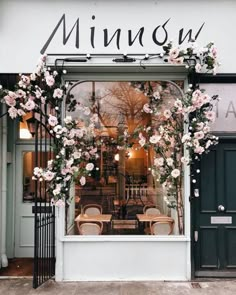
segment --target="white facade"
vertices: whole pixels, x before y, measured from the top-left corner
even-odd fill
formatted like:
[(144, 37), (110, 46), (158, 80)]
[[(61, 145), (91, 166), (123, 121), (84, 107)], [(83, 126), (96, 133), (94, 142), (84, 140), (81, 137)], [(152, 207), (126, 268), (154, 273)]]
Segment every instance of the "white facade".
[[(0, 4), (0, 57), (0, 73), (29, 73), (33, 71), (40, 52), (49, 54), (49, 60), (53, 66), (56, 55), (64, 57), (78, 54), (107, 55), (112, 57), (96, 57), (83, 64), (79, 71), (91, 77), (94, 69), (102, 72), (104, 66), (115, 72), (119, 66), (112, 61), (114, 54), (125, 54), (140, 55), (161, 53), (164, 40), (173, 40), (174, 44), (185, 46), (190, 36), (196, 40), (199, 45), (204, 46), (209, 42), (214, 41), (219, 51), (221, 66), (218, 72), (225, 73), (235, 73), (236, 63), (231, 54), (236, 51), (236, 43), (232, 40), (234, 35), (236, 3), (232, 0), (223, 1), (184, 1), (165, 0), (155, 1), (97, 1), (48, 1), (44, 0), (26, 1), (2, 0)], [(190, 230), (190, 206), (189, 202), (190, 190), (189, 171), (185, 172), (185, 236), (159, 237), (135, 236), (107, 236), (95, 237), (65, 236), (64, 229), (64, 214), (62, 209), (57, 211), (56, 264), (56, 280), (75, 281), (144, 280), (187, 280), (191, 279)], [(159, 65), (159, 78), (167, 79), (173, 68), (163, 64), (157, 59), (146, 63), (151, 67)], [(140, 77), (145, 77), (145, 70), (139, 70), (139, 61), (130, 66), (126, 65), (123, 76), (133, 67)], [(233, 106), (228, 109), (228, 119), (233, 119), (227, 125), (229, 129), (219, 131), (231, 131), (230, 127), (234, 121)], [(5, 211), (5, 197), (3, 188), (0, 193), (0, 201), (1, 210)], [(3, 215), (0, 231), (4, 236), (6, 219)], [(188, 76), (182, 67), (177, 68), (183, 80)], [(5, 251), (5, 245), (3, 241), (0, 246), (1, 254)], [(4, 150), (0, 148), (3, 160)], [(118, 71), (122, 75), (122, 66)], [(0, 184), (4, 183), (3, 175)], [(114, 38), (109, 42), (116, 31)], [(109, 38), (106, 42), (106, 33)], [(81, 80), (84, 75), (80, 74)]]
[[(220, 60), (222, 64), (220, 71), (224, 73), (234, 73), (234, 64), (231, 60), (231, 53), (235, 52), (236, 46), (232, 39), (234, 35), (235, 19), (234, 14), (236, 3), (232, 0), (222, 2), (217, 0), (213, 4), (209, 1), (194, 1), (190, 3), (185, 1), (156, 1), (152, 0), (144, 1), (114, 1), (110, 2), (104, 1), (56, 1), (40, 1), (36, 0), (32, 2), (25, 1), (3, 0), (0, 4), (0, 14), (1, 18), (0, 29), (0, 65), (0, 72), (5, 73), (32, 72), (41, 51), (61, 19), (65, 14), (65, 45), (63, 45), (63, 21), (59, 26), (46, 49), (46, 53), (61, 54), (81, 54), (94, 53), (98, 54), (131, 53), (136, 54), (159, 53), (163, 50), (159, 44), (166, 40), (172, 40), (177, 46), (180, 38), (184, 45), (189, 38), (184, 36), (192, 29), (191, 38), (197, 37), (197, 43), (202, 46), (214, 41), (220, 53)], [(119, 49), (115, 37), (107, 47), (104, 43), (104, 32), (106, 28), (109, 40), (117, 29), (120, 29)], [(132, 30), (132, 41), (140, 29), (144, 28), (141, 45), (137, 37), (132, 46), (128, 45), (128, 30)], [(166, 22), (165, 31), (161, 28)], [(94, 28), (94, 36), (92, 33)]]

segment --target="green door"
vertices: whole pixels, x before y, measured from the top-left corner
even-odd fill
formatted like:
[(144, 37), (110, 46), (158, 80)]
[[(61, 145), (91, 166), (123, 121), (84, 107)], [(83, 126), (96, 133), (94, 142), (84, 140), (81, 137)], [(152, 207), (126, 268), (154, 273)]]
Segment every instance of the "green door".
[(192, 221), (193, 225), (193, 249), (195, 269), (195, 277), (236, 277), (236, 141), (222, 141), (211, 152), (203, 157), (200, 166), (201, 171), (200, 178), (200, 188), (199, 195), (195, 194), (194, 202), (193, 206), (194, 212)]

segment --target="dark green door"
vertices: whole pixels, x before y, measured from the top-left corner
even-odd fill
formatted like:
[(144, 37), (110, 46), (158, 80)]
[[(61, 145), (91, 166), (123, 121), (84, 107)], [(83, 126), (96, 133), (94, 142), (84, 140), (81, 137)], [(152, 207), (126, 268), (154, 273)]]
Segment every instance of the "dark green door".
[(236, 277), (236, 141), (221, 141), (209, 154), (203, 157), (200, 166), (201, 171), (200, 178), (200, 186), (199, 197), (195, 197), (193, 206), (194, 212), (192, 221), (194, 230), (193, 235), (193, 249), (195, 268), (195, 276), (218, 277)]

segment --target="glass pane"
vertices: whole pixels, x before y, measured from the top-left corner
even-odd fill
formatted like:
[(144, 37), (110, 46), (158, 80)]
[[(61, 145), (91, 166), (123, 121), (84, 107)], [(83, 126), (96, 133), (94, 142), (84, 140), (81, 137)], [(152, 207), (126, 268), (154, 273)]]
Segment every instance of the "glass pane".
[(33, 116), (30, 114), (31, 113), (27, 114), (23, 117), (22, 116), (22, 120), (19, 124), (19, 139), (25, 139), (23, 140), (27, 139), (25, 140), (29, 139), (32, 139), (32, 135), (29, 130), (27, 123), (27, 119), (31, 118)]
[[(23, 152), (23, 202), (34, 202), (35, 200), (35, 182), (36, 181), (32, 180), (33, 172), (35, 165), (35, 159), (36, 153), (31, 151), (27, 151), (29, 152)], [(43, 180), (39, 185), (37, 195), (40, 201), (49, 201), (49, 197), (46, 191), (45, 183)], [(51, 157), (51, 153), (47, 152), (43, 153), (38, 153), (38, 158), (41, 154), (41, 159), (39, 158), (39, 164), (40, 163), (46, 163), (47, 160), (50, 154)], [(41, 166), (45, 168), (45, 164)]]
[[(33, 125), (29, 123), (32, 118), (33, 114), (29, 112), (24, 116), (21, 118), (21, 122), (19, 122), (18, 135), (19, 139), (24, 140), (34, 139), (35, 135), (35, 129), (36, 125), (34, 122)], [(34, 116), (35, 120), (42, 123), (43, 124), (38, 124), (38, 138), (49, 138), (51, 137), (49, 129), (50, 129), (47, 123), (47, 121), (46, 116), (40, 116), (40, 114), (35, 112)], [(53, 109), (48, 105), (45, 107), (42, 103), (41, 108), (42, 108), (44, 113), (48, 116), (49, 114), (54, 115), (55, 115), (55, 110)]]
[[(166, 197), (166, 188), (160, 184), (158, 173), (153, 173), (152, 169), (156, 156), (154, 149), (150, 147), (144, 149), (140, 143), (141, 139), (138, 135), (140, 131), (147, 132), (145, 126), (159, 131), (163, 121), (163, 112), (172, 106), (177, 98), (182, 96), (183, 81), (168, 82), (158, 81), (130, 82), (97, 82), (93, 81), (79, 84), (71, 87), (71, 100), (65, 113), (80, 121), (78, 128), (82, 128), (96, 113), (95, 125), (96, 141), (101, 143), (97, 146), (99, 157), (94, 163), (96, 168), (89, 176), (85, 186), (80, 186), (78, 181), (75, 185), (75, 215), (81, 217), (85, 212), (87, 205), (96, 204), (101, 206), (103, 214), (111, 214), (111, 221), (104, 223), (102, 234), (150, 234), (150, 220), (157, 214), (164, 219), (163, 226), (165, 230), (156, 229), (157, 232), (169, 234), (168, 227), (173, 234), (178, 234), (177, 217), (176, 209), (169, 208), (169, 201)], [(144, 111), (146, 104), (152, 103), (148, 91), (153, 93), (153, 100), (161, 99), (162, 103), (158, 105), (155, 115)], [(121, 150), (122, 141), (126, 140), (129, 147)], [(143, 215), (147, 207), (156, 208), (149, 210), (150, 214)], [(75, 222), (75, 233), (79, 233), (78, 229), (79, 224)], [(129, 134), (125, 140), (124, 133)]]

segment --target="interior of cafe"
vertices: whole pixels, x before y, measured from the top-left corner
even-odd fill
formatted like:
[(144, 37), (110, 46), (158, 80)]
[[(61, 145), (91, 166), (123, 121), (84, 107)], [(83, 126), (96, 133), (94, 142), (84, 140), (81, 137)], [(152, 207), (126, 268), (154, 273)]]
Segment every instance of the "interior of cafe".
[[(181, 95), (182, 82), (162, 82), (158, 81), (146, 82), (97, 82), (93, 81), (74, 84), (71, 88), (71, 95), (74, 106), (66, 113), (74, 118), (81, 118), (80, 108), (86, 108), (97, 115), (97, 119), (95, 123), (96, 135), (100, 143), (97, 148), (98, 157), (94, 164), (94, 168), (88, 176), (85, 185), (81, 186), (79, 182), (75, 182), (75, 234), (86, 235), (92, 234), (115, 235), (151, 235), (160, 234), (169, 235), (178, 234), (176, 219), (176, 209), (169, 208), (165, 188), (160, 182), (157, 173), (152, 170), (153, 163), (155, 158), (154, 148), (140, 145), (139, 130), (143, 128), (157, 128), (161, 126), (162, 117), (145, 111), (145, 107), (150, 103), (147, 91), (152, 91), (155, 100), (161, 100), (159, 110), (160, 114), (167, 108), (171, 107), (176, 98)], [(87, 118), (82, 118), (83, 122)]]
[[(73, 183), (73, 193), (72, 200), (66, 211), (66, 222), (72, 218), (74, 229), (72, 235), (178, 235), (177, 216), (176, 209), (170, 208), (165, 188), (159, 181), (158, 171), (152, 169), (155, 158), (155, 150), (146, 144), (142, 145), (140, 134), (140, 129), (151, 128), (158, 130), (164, 117), (145, 111), (145, 107), (151, 103), (146, 91), (153, 91), (155, 100), (160, 100), (159, 109), (160, 115), (167, 108), (171, 107), (176, 98), (180, 96), (183, 85), (182, 81), (171, 82), (167, 81), (124, 82), (105, 82), (88, 81), (81, 83), (71, 83), (70, 90), (71, 103), (66, 111), (66, 115), (79, 120), (80, 124), (79, 128), (83, 128), (86, 123), (87, 118), (96, 115), (96, 119), (93, 123), (96, 134), (96, 152), (97, 156), (93, 163), (95, 168), (87, 175), (85, 184), (81, 185), (79, 178)], [(35, 160), (35, 152), (24, 153), (23, 163), (24, 202), (34, 201), (34, 182), (31, 177)], [(27, 132), (26, 123), (27, 117), (25, 121), (21, 122), (20, 132)], [(67, 234), (71, 234), (71, 231), (67, 230)], [(42, 158), (42, 163), (46, 162)]]

